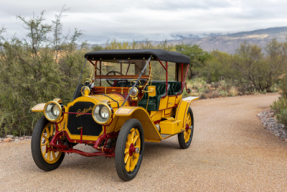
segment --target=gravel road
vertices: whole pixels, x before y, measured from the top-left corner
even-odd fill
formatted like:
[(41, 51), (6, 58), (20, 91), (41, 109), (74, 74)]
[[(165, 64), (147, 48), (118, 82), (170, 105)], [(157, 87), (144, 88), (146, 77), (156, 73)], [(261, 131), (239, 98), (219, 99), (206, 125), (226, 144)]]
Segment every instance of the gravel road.
[[(163, 141), (158, 144), (146, 143), (142, 165), (136, 178), (129, 182), (123, 182), (118, 178), (113, 159), (101, 157), (95, 157), (89, 158), (74, 154), (66, 156), (62, 164), (58, 169), (51, 172), (44, 172), (37, 168), (32, 159), (30, 148), (30, 140), (22, 141), (15, 143), (0, 144), (0, 191), (103, 191), (221, 191), (287, 191), (287, 142), (281, 140), (264, 129), (256, 114), (267, 109), (274, 100), (279, 96), (275, 94), (249, 96), (230, 98), (194, 101), (191, 105), (195, 118), (195, 130), (192, 145), (186, 150), (180, 149), (176, 136)], [(83, 145), (77, 148), (86, 149)]]

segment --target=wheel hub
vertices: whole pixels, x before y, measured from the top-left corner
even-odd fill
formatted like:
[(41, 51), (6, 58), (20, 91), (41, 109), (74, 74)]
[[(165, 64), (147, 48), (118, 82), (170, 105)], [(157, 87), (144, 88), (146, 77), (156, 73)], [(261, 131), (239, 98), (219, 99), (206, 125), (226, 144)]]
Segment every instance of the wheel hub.
[(129, 155), (131, 156), (135, 153), (139, 154), (137, 153), (139, 153), (139, 148), (138, 147), (134, 147), (134, 146), (133, 142), (130, 146), (129, 151)]
[(189, 127), (188, 123), (187, 125), (186, 123), (185, 130), (186, 131), (188, 131)]
[(129, 155), (132, 156), (134, 154), (135, 150), (134, 144), (132, 142), (129, 149)]

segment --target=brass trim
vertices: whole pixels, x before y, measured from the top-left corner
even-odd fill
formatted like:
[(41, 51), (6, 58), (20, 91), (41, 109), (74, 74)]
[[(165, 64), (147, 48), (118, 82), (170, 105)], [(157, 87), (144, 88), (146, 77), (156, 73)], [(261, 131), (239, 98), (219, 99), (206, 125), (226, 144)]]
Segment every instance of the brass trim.
[(60, 98), (56, 98), (52, 100), (59, 103), (62, 103), (62, 100)]
[[(92, 117), (96, 123), (97, 122), (99, 124), (103, 124), (101, 125), (106, 124), (111, 120), (112, 115), (112, 111), (109, 105), (105, 103), (99, 103), (95, 104), (95, 105), (92, 110)], [(94, 116), (94, 112), (95, 108), (99, 105), (103, 105), (107, 107), (109, 111), (109, 116), (105, 122), (99, 122)]]
[[(46, 103), (44, 107), (44, 115), (48, 121), (49, 120), (51, 122), (55, 122), (59, 120), (62, 116), (62, 108), (58, 102), (54, 101), (50, 101)], [(51, 119), (47, 117), (46, 112), (46, 107), (50, 104), (53, 103), (57, 105), (59, 107), (60, 111), (60, 115), (54, 120)]]
[(82, 90), (80, 91), (83, 96), (85, 96), (84, 88), (88, 88), (89, 92), (87, 95), (89, 95), (91, 91), (89, 87), (88, 86), (84, 86), (80, 89)]
[[(139, 91), (135, 86), (134, 89), (136, 89), (137, 93), (135, 96), (130, 95), (131, 98), (134, 98), (138, 96), (139, 92)], [(128, 91), (129, 93), (130, 91), (133, 87), (130, 87)]]

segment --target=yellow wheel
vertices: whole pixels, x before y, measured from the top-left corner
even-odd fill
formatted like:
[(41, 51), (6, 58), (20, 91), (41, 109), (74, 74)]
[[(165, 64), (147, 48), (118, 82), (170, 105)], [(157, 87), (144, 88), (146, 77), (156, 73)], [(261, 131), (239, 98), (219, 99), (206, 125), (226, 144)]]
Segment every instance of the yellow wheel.
[(191, 116), (190, 113), (187, 113), (186, 118), (186, 126), (185, 124), (186, 128), (184, 132), (184, 136), (185, 142), (186, 144), (189, 140), (191, 135), (191, 131), (190, 127), (192, 124)]
[(122, 127), (119, 133), (117, 140), (115, 152), (115, 162), (118, 175), (121, 179), (127, 181), (133, 179), (136, 175), (140, 167), (142, 159), (144, 148), (144, 144), (143, 146), (144, 139), (142, 126), (140, 122), (136, 119), (131, 119), (127, 121), (126, 121), (124, 125)]
[(39, 168), (46, 171), (50, 171), (56, 169), (62, 162), (65, 155), (66, 154), (58, 151), (49, 151), (49, 144), (55, 133), (55, 125), (51, 123), (43, 116), (38, 121), (35, 126), (33, 130), (32, 136), (31, 145), (32, 156), (35, 163)]
[(130, 131), (129, 136), (128, 134), (127, 139), (125, 147), (126, 147), (124, 152), (125, 154), (124, 160), (125, 166), (126, 171), (129, 172), (133, 171), (135, 168), (139, 159), (139, 153), (141, 145), (140, 134), (138, 129), (134, 128), (133, 127)]
[(53, 164), (57, 162), (61, 156), (62, 152), (54, 151), (48, 151), (49, 145), (50, 140), (51, 140), (55, 133), (55, 124), (49, 123), (44, 127), (44, 128), (42, 132), (41, 137), (40, 147), (42, 156), (45, 161), (50, 164)]
[(194, 129), (193, 114), (191, 108), (189, 108), (187, 113), (185, 117), (185, 121), (184, 129), (185, 127), (184, 131), (179, 134), (178, 133), (178, 138), (180, 146), (183, 149), (185, 149), (189, 147), (192, 141), (193, 133)]

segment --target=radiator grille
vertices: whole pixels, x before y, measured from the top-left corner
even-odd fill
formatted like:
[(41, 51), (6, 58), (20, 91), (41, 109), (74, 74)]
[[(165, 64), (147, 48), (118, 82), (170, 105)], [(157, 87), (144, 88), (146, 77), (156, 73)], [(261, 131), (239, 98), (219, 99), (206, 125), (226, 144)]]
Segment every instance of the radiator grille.
[[(80, 127), (83, 127), (83, 135), (98, 136), (102, 131), (102, 126), (97, 123), (93, 120), (92, 115), (71, 114), (70, 114), (68, 116), (68, 122), (67, 126), (71, 134), (78, 135), (79, 135), (81, 134), (81, 130), (77, 129)], [(79, 112), (92, 113), (92, 108), (94, 107), (94, 103), (90, 102), (78, 102), (69, 108), (69, 112)], [(83, 110), (85, 109), (88, 110), (88, 111)]]

